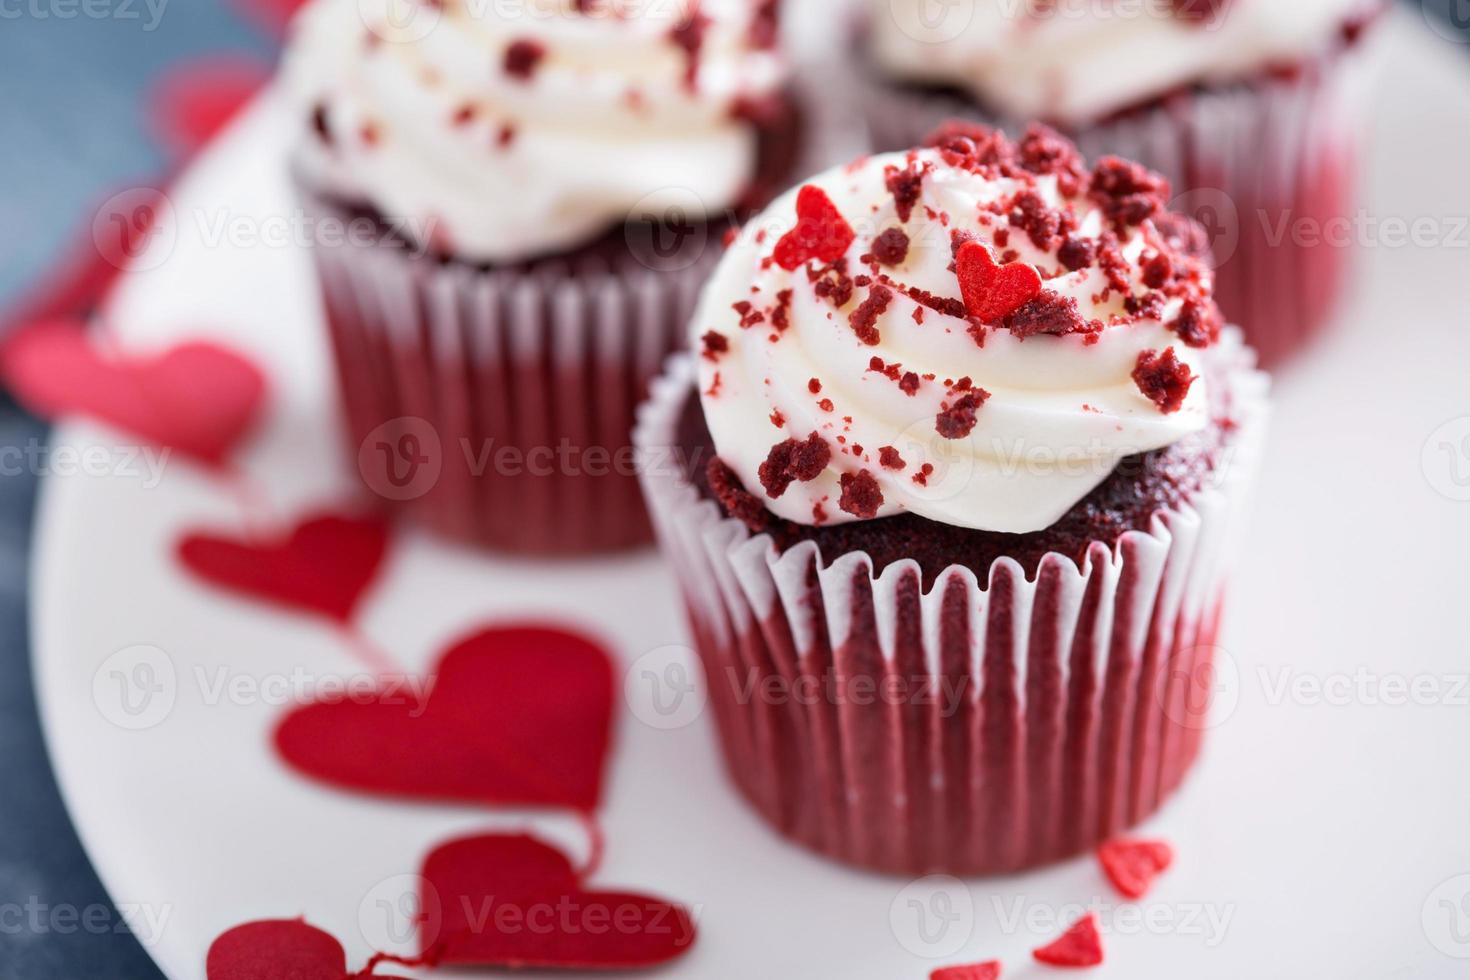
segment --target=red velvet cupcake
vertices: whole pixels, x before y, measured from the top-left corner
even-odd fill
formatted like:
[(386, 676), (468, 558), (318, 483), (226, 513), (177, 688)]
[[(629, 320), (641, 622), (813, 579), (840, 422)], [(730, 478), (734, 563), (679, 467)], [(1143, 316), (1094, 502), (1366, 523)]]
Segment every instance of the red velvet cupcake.
[(1208, 681), (1230, 561), (1264, 423), (1266, 383), (1234, 329), (1224, 327), (1188, 220), (1164, 211), (1168, 183), (1139, 166), (1108, 157), (1089, 167), (1070, 143), (1039, 126), (1014, 145), (996, 131), (950, 131), (937, 147), (868, 158), (818, 176), (752, 221), (721, 261), (691, 324), (699, 353), (673, 359), (635, 430), (646, 495), (684, 594), (731, 774), (745, 796), (780, 832), (844, 862), (897, 873), (995, 873), (1033, 866), (1083, 851), (1149, 815), (1181, 782), (1197, 754), (1203, 723), (1192, 688)]
[(679, 347), (695, 297), (733, 223), (790, 179), (800, 129), (776, 46), (776, 4), (765, 0), (642, 6), (545, 0), (512, 5), (344, 0), (315, 0), (297, 20), (285, 80), (302, 109), (302, 135), (294, 166), (299, 195), (314, 226), (314, 250), (348, 424), (348, 449), (369, 488), (383, 500), (453, 537), (524, 553), (569, 554), (628, 547), (651, 539), (629, 444), (634, 410), (666, 355)]
[(1351, 248), (1321, 243), (1323, 230), (1354, 214), (1366, 85), (1365, 30), (1385, 6), (1384, 0), (1173, 0), (1131, 5), (1033, 1), (952, 5), (935, 19), (922, 0), (873, 0), (860, 86), (875, 145), (885, 151), (911, 146), (947, 117), (975, 119), (1016, 132), (1029, 120), (1044, 119), (1071, 135), (1088, 155), (1111, 153), (1142, 162), (1167, 176), (1180, 196), (1173, 206), (1198, 218), (1209, 231), (1217, 257), (1217, 300), (1269, 366), (1282, 360), (1330, 321), (1347, 278)]

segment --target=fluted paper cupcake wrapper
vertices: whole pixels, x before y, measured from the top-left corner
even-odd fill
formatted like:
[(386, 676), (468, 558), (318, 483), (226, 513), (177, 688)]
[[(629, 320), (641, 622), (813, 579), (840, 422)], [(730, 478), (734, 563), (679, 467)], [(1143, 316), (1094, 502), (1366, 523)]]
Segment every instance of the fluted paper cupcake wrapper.
[[(1300, 77), (1289, 80), (1269, 77), (1233, 87), (1180, 93), (1159, 104), (1070, 133), (1090, 161), (1108, 153), (1141, 162), (1169, 178), (1177, 198), (1173, 207), (1200, 219), (1210, 232), (1218, 255), (1217, 295), (1229, 321), (1241, 323), (1264, 365), (1275, 365), (1300, 348), (1333, 319), (1351, 269), (1353, 247), (1318, 243), (1319, 231), (1342, 227), (1358, 208), (1358, 173), (1373, 61), (1370, 38), (1351, 48), (1304, 67)], [(869, 69), (857, 68), (854, 89), (861, 92), (871, 139), (878, 150), (905, 149), (919, 144), (948, 118), (974, 119), (1018, 134), (1028, 121), (992, 115), (964, 98), (884, 84)]]
[[(809, 541), (779, 553), (772, 540), (727, 517), (669, 465), (644, 466), (643, 483), (660, 539), (681, 584), (730, 774), (746, 798), (781, 833), (843, 862), (895, 873), (989, 874), (1027, 868), (1081, 852), (1148, 816), (1179, 785), (1199, 751), (1230, 552), (1249, 494), (1265, 417), (1265, 378), (1247, 367), (1235, 375), (1238, 431), (1229, 462), (1189, 506), (1157, 513), (1148, 532), (1128, 532), (1112, 547), (1095, 542), (1081, 568), (1062, 554), (1047, 555), (1032, 581), (1013, 560), (998, 561), (984, 583), (963, 566), (946, 569), (926, 592), (917, 563), (900, 561), (876, 576), (867, 553), (824, 555)], [(641, 413), (634, 439), (644, 460), (666, 459), (695, 373), (687, 358), (675, 358)]]

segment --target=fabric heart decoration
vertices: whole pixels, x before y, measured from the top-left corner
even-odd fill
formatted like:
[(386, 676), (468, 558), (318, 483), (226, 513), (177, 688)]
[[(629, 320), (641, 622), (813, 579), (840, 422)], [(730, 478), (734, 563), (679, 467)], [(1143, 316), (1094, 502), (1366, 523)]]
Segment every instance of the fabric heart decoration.
[[(268, 920), (247, 923), (223, 933), (212, 944), (206, 956), (206, 980), (346, 980), (366, 973), (348, 973), (344, 948), (333, 936), (300, 920)], [(389, 976), (380, 980), (396, 980)]]
[(569, 859), (557, 849), (529, 835), (486, 835), (455, 840), (439, 846), (427, 856), (422, 871), (422, 908), (439, 908), (438, 922), (430, 921), (422, 929), (424, 959), (441, 966), (616, 970), (646, 968), (678, 958), (691, 948), (697, 935), (693, 918), (683, 906), (630, 891), (588, 891)]
[(999, 980), (1002, 970), (1002, 965), (1000, 961), (987, 961), (980, 963), (962, 966), (941, 968), (930, 972), (930, 980)]
[(773, 254), (774, 261), (783, 269), (794, 271), (809, 261), (814, 259), (823, 265), (830, 265), (844, 255), (855, 239), (855, 233), (826, 192), (812, 184), (801, 187), (796, 201), (797, 225), (779, 240)]
[(1049, 944), (1033, 951), (1035, 961), (1054, 966), (1067, 967), (1089, 967), (1101, 964), (1105, 958), (1095, 914), (1089, 913), (1064, 932), (1061, 937)]
[(363, 595), (375, 579), (388, 548), (389, 529), (381, 519), (323, 515), (308, 519), (281, 537), (264, 541), (244, 541), (228, 536), (200, 533), (187, 534), (177, 545), (177, 554), (184, 567), (201, 579), (226, 590), (300, 610), (318, 613), (343, 623), (349, 623)]
[(1033, 266), (1019, 261), (998, 266), (988, 247), (977, 241), (968, 241), (960, 249), (956, 258), (956, 270), (965, 304), (971, 315), (983, 323), (997, 323), (1040, 294), (1042, 287), (1041, 277)]
[(208, 342), (189, 342), (155, 355), (137, 356), (104, 354), (78, 321), (60, 320), (25, 327), (0, 349), (0, 372), (16, 399), (32, 412), (46, 418), (77, 414), (105, 422), (143, 439), (178, 451), (208, 465), (220, 466), (255, 424), (265, 398), (266, 380), (260, 369), (239, 354)]
[(308, 776), (343, 788), (384, 795), (493, 804), (563, 806), (590, 813), (600, 800), (605, 757), (609, 747), (613, 699), (613, 673), (610, 655), (589, 638), (551, 628), (523, 626), (491, 629), (472, 635), (449, 650), (431, 671), (432, 688), (426, 702), (388, 685), (374, 699), (315, 703), (299, 707), (284, 718), (276, 732), (276, 748), (288, 764)]
[(1119, 839), (1107, 842), (1099, 848), (1098, 857), (1107, 876), (1121, 894), (1134, 899), (1144, 897), (1156, 878), (1172, 864), (1174, 855), (1170, 845), (1162, 841), (1132, 840)]
[(153, 129), (164, 143), (180, 155), (190, 155), (205, 146), (255, 95), (270, 78), (270, 69), (251, 58), (211, 56), (170, 69), (155, 86), (150, 102)]

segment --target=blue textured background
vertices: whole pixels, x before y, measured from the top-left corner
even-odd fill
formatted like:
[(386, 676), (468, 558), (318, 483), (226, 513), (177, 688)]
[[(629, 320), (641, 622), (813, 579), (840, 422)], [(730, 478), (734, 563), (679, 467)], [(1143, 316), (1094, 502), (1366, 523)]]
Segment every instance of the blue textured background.
[[(110, 12), (104, 17), (82, 16), (83, 0), (0, 0), (0, 306), (44, 269), (110, 191), (157, 176), (167, 163), (147, 135), (143, 95), (161, 70), (179, 59), (216, 52), (243, 52), (268, 58), (272, 45), (215, 0), (165, 0), (156, 23), (144, 0), (85, 0), (88, 10)], [(38, 724), (28, 664), (26, 589), (29, 536), (36, 488), (34, 477), (0, 477), (0, 788), (0, 980), (147, 980), (160, 976), (142, 949), (126, 932), (80, 848), (53, 781)], [(45, 428), (0, 397), (0, 447), (45, 438)], [(1413, 5), (1440, 13), (1470, 40), (1470, 0), (1409, 0)]]

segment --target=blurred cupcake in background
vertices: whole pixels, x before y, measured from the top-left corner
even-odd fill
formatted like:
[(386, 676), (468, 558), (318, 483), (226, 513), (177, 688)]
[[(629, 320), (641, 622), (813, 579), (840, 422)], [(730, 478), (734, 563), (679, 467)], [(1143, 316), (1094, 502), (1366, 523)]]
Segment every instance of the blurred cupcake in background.
[(315, 227), (314, 250), (348, 424), (349, 450), (370, 489), (430, 526), (462, 540), (528, 553), (576, 553), (632, 546), (650, 538), (628, 445), (634, 410), (665, 356), (679, 345), (696, 293), (732, 226), (791, 180), (801, 130), (777, 44), (775, 0), (702, 0), (698, 3), (630, 4), (605, 0), (527, 0), (513, 5), (421, 0), (313, 0), (295, 22), (284, 76), (301, 121), (293, 169), (299, 196)]
[(1368, 69), (1361, 42), (1386, 0), (1153, 0), (1125, 5), (1086, 0), (982, 0), (937, 9), (923, 0), (872, 0), (861, 58), (862, 92), (872, 137), (881, 151), (912, 146), (944, 118), (968, 117), (1017, 131), (1030, 120), (1045, 120), (1072, 135), (1089, 156), (1113, 153), (1142, 162), (1171, 179), (1181, 208), (1204, 223), (1216, 253), (1219, 302), (1232, 321), (1240, 323), (1267, 365), (1281, 361), (1329, 321), (1344, 286), (1352, 250), (1321, 241), (1330, 221), (1354, 215)]
[(1188, 219), (1166, 213), (1167, 182), (1138, 165), (1107, 157), (1091, 166), (1056, 132), (1035, 126), (1018, 143), (973, 124), (949, 127), (932, 148), (866, 158), (815, 177), (751, 222), (721, 260), (690, 326), (699, 353), (677, 356), (641, 416), (636, 436), (650, 508), (682, 588), (731, 774), (747, 798), (781, 832), (842, 861), (893, 872), (993, 873), (1029, 867), (1081, 852), (1149, 815), (1182, 781), (1197, 753), (1232, 548), (1239, 539), (1266, 412), (1266, 383), (1234, 328), (1223, 327), (1207, 263), (1189, 249)]

